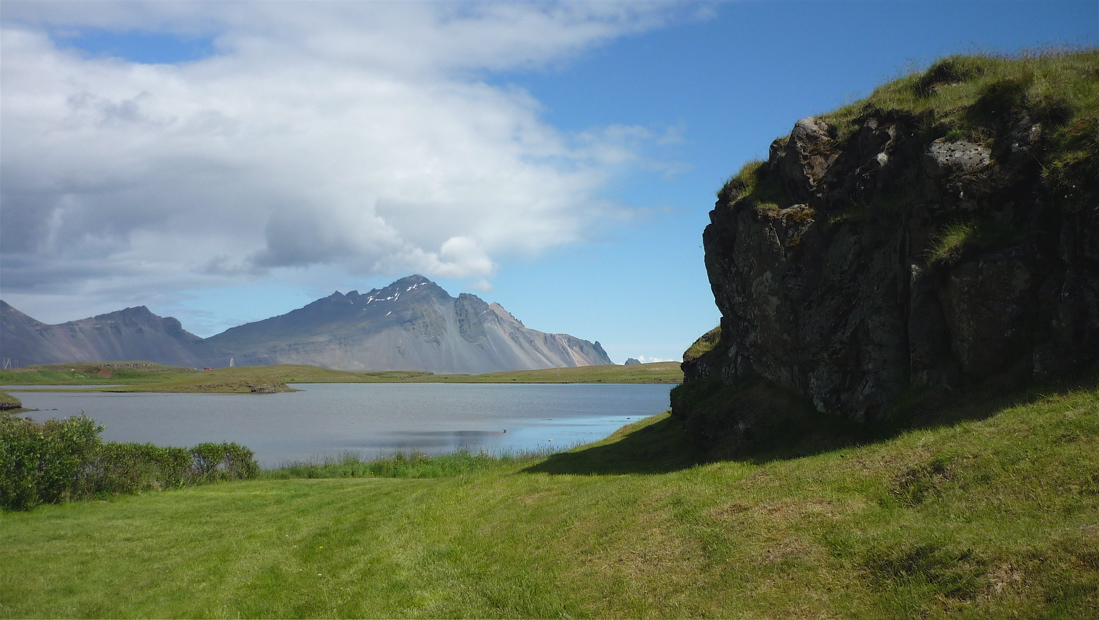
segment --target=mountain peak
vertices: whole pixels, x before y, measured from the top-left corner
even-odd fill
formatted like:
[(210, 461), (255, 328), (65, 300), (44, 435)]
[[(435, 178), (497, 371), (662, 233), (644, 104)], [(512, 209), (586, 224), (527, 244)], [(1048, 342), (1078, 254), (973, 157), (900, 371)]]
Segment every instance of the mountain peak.
[(611, 363), (599, 345), (562, 334), (548, 334), (527, 328), (498, 304), (490, 305), (473, 294), (463, 293), (456, 298), (423, 275), (414, 274), (362, 295), (355, 290), (345, 295), (338, 291), (285, 314), (235, 327), (204, 340), (184, 331), (176, 319), (158, 317), (143, 305), (59, 326), (42, 326), (4, 303), (0, 308), (4, 327), (3, 354), (22, 364), (98, 360), (148, 359), (162, 363), (221, 367), (234, 358), (237, 365), (306, 364), (346, 370), (426, 370), (434, 372), (471, 373)]

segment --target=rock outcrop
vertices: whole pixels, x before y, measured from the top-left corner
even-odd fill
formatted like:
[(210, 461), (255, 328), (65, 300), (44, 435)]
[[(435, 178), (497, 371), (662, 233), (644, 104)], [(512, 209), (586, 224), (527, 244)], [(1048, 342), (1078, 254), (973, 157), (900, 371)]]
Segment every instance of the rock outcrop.
[[(772, 143), (767, 161), (748, 166), (722, 189), (703, 236), (706, 268), (721, 318), (720, 339), (711, 334), (707, 352), (684, 360), (685, 383), (732, 384), (752, 376), (801, 396), (819, 411), (855, 421), (880, 421), (909, 387), (950, 390), (997, 381), (1006, 385), (1065, 376), (1099, 360), (1099, 191), (1081, 170), (1099, 171), (1099, 121), (1048, 112), (1016, 96), (986, 115), (989, 99), (1010, 86), (993, 81), (957, 124), (940, 122), (932, 99), (924, 113), (864, 106), (853, 119), (807, 118), (797, 122), (789, 136)], [(1079, 182), (1066, 183), (1049, 173), (1067, 160), (1057, 159), (1071, 138), (1083, 141), (1070, 165)], [(697, 414), (681, 400), (672, 410), (683, 419)], [(733, 412), (751, 426), (752, 412)]]

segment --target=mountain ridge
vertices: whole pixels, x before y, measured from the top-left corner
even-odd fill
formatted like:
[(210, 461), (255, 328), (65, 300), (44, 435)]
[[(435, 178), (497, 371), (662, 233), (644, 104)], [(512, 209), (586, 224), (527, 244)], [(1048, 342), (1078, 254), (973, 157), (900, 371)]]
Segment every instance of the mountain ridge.
[(205, 339), (185, 331), (177, 318), (156, 316), (145, 305), (56, 325), (47, 325), (0, 301), (1, 357), (11, 359), (15, 366), (63, 362), (145, 359), (160, 363), (193, 366), (304, 364), (342, 370), (420, 370), (461, 374), (605, 364), (612, 364), (601, 345), (566, 334), (553, 334), (530, 329), (497, 303), (490, 304), (467, 292), (455, 298), (426, 277), (416, 274), (366, 293), (338, 291), (284, 314), (237, 326)]

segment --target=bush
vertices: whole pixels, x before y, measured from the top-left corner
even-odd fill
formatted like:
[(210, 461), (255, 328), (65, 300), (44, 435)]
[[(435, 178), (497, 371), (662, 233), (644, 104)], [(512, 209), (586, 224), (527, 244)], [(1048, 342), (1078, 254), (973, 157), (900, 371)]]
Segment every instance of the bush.
[(259, 469), (254, 460), (253, 452), (247, 448), (234, 443), (202, 443), (190, 450), (193, 457), (192, 474), (196, 483), (223, 480), (230, 480), (254, 478), (258, 473)]
[(157, 491), (215, 481), (255, 478), (260, 472), (252, 451), (235, 443), (203, 443), (191, 449), (132, 443), (102, 442), (99, 436), (102, 428), (89, 418), (81, 416), (62, 420), (49, 420), (39, 425), (27, 419), (7, 417), (0, 419), (0, 507), (10, 510), (26, 510), (43, 503), (56, 503), (112, 494), (127, 494), (153, 490)]
[(156, 446), (152, 444), (124, 443), (111, 442), (105, 444), (93, 460), (88, 463), (89, 477), (95, 481), (95, 487), (89, 490), (90, 495), (134, 493), (152, 490), (157, 491), (185, 486), (191, 478), (192, 453), (184, 448)]
[(62, 420), (49, 420), (40, 425), (26, 419), (7, 418), (0, 422), (0, 506), (13, 509), (28, 509), (40, 503), (54, 503), (70, 499), (87, 483), (83, 466), (101, 447), (99, 432), (103, 429), (88, 417), (79, 416)]

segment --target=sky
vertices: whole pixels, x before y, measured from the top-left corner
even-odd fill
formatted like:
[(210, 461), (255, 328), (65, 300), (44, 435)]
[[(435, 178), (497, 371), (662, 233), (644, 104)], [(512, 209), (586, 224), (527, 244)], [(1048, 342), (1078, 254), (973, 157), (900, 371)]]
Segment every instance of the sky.
[(416, 272), (455, 295), (466, 291), (500, 304), (533, 329), (600, 341), (614, 362), (673, 360), (720, 319), (706, 275), (701, 239), (718, 188), (748, 160), (766, 157), (770, 141), (789, 132), (797, 120), (856, 101), (881, 84), (955, 53), (1009, 53), (1041, 46), (1099, 46), (1099, 1), (945, 1), (512, 2), (232, 1), (0, 0), (0, 299), (51, 325), (142, 304), (204, 338), (241, 324), (283, 314), (336, 291), (369, 291)]

